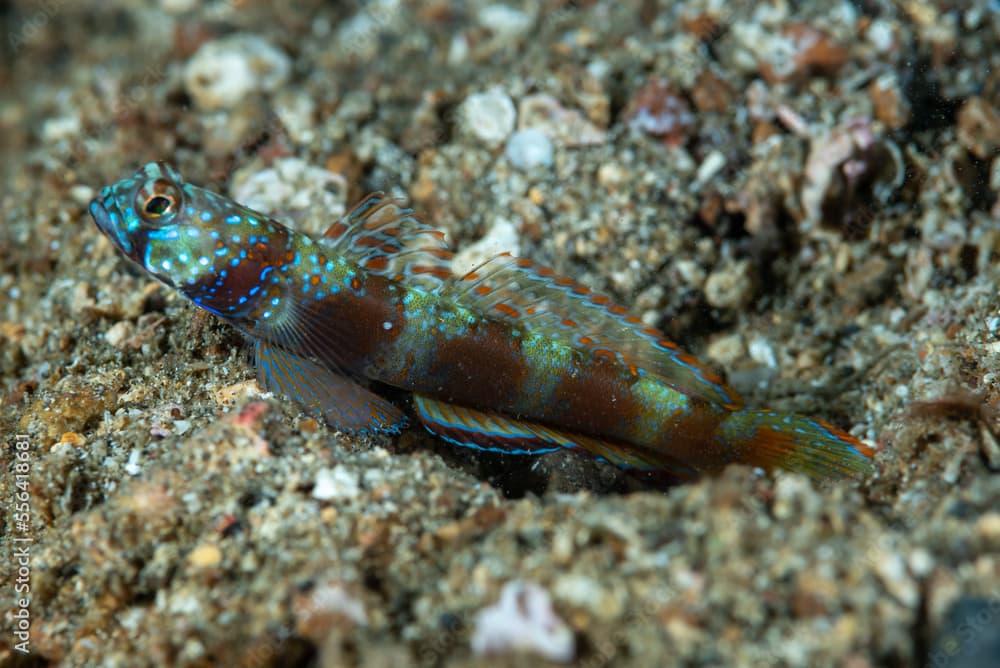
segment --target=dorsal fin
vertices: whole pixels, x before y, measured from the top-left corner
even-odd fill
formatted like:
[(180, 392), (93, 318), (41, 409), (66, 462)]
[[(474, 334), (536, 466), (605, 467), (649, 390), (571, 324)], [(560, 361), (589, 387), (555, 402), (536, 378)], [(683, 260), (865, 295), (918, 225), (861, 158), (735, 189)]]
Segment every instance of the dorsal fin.
[(449, 284), (446, 291), (456, 298), (473, 302), (492, 316), (534, 332), (546, 332), (559, 337), (570, 337), (576, 346), (596, 356), (614, 357), (636, 373), (652, 373), (682, 392), (734, 409), (743, 405), (739, 395), (723, 383), (722, 379), (666, 338), (655, 328), (647, 326), (608, 298), (527, 259), (501, 254), (490, 259), (471, 272)]
[(378, 191), (369, 195), (330, 227), (319, 242), (336, 252), (350, 257), (368, 271), (435, 291), (451, 276), (450, 265), (452, 254), (444, 238), (444, 234), (416, 217), (411, 209), (402, 207), (398, 201)]

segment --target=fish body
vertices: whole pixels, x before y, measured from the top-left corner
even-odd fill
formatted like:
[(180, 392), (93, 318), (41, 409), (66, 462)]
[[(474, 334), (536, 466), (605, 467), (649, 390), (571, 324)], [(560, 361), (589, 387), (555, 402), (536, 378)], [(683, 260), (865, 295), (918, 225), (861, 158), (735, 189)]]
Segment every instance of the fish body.
[(258, 375), (265, 388), (292, 398), (336, 428), (355, 433), (398, 432), (407, 425), (405, 413), (366, 386), (370, 380), (413, 392), (416, 416), (432, 434), (459, 445), (514, 454), (538, 454), (565, 448), (582, 451), (627, 469), (681, 479), (719, 471), (731, 462), (801, 471), (817, 479), (852, 476), (869, 470), (872, 449), (824, 421), (795, 414), (747, 408), (734, 390), (688, 354), (605, 297), (522, 258), (501, 254), (460, 278), (450, 272), (451, 253), (440, 233), (380, 193), (367, 197), (319, 238), (312, 238), (222, 196), (185, 182), (176, 169), (164, 163), (149, 163), (132, 176), (104, 189), (89, 207), (95, 222), (121, 252), (203, 309), (234, 325), (254, 342)]

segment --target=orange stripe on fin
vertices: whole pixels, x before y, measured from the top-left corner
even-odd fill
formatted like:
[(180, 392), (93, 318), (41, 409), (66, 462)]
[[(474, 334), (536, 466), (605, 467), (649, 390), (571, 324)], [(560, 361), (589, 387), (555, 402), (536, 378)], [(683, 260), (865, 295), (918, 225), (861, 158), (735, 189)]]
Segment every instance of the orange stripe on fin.
[(494, 309), (512, 318), (520, 318), (522, 314), (518, 310), (504, 303), (498, 303), (493, 306)]
[(662, 476), (673, 482), (695, 479), (699, 474), (696, 470), (662, 453), (652, 452), (629, 445), (552, 428), (541, 424), (516, 420), (497, 413), (485, 412), (445, 402), (422, 395), (415, 394), (414, 405), (420, 420), (431, 433), (459, 446), (514, 455), (538, 455), (564, 449), (587, 453), (634, 474)]
[(817, 480), (856, 477), (871, 471), (874, 450), (846, 432), (824, 421), (795, 414), (766, 410), (742, 409), (729, 414), (720, 426), (720, 433), (734, 453), (734, 460), (740, 463), (772, 469), (779, 468), (805, 474)]

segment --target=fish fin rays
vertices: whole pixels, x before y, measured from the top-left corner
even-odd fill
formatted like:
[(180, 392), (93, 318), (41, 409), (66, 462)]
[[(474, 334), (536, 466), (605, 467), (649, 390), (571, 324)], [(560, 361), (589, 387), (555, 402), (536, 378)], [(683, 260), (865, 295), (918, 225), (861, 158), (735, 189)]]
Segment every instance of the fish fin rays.
[(452, 254), (441, 232), (414, 215), (413, 211), (382, 193), (370, 194), (328, 229), (320, 243), (331, 251), (351, 258), (367, 271), (480, 307), (487, 315), (533, 331), (539, 331), (572, 341), (574, 346), (593, 355), (615, 358), (634, 373), (651, 373), (689, 394), (734, 410), (743, 405), (742, 399), (715, 374), (656, 330), (612, 303), (610, 299), (531, 261), (506, 254), (497, 255), (459, 279), (451, 275)]
[(824, 421), (800, 415), (769, 410), (744, 410), (731, 413), (721, 425), (721, 433), (726, 442), (739, 453), (738, 462), (773, 470), (778, 468), (805, 474), (815, 480), (853, 478), (872, 472), (875, 451), (846, 432)]
[(491, 413), (487, 413), (430, 398), (424, 395), (414, 394), (413, 399), (418, 418), (430, 432), (454, 444), (475, 449), (518, 455), (538, 455), (572, 447), (576, 445), (563, 440), (547, 438), (538, 434), (532, 429), (532, 425)]
[(615, 358), (635, 374), (652, 373), (688, 394), (733, 409), (742, 406), (742, 399), (715, 374), (662, 335), (658, 330), (629, 315), (624, 308), (613, 305), (609, 298), (524, 258), (503, 254), (492, 258), (464, 276), (448, 283), (444, 290), (456, 299), (474, 303), (491, 316), (535, 332), (541, 332), (572, 341), (577, 348), (588, 351), (593, 355)]
[(403, 207), (399, 201), (380, 193), (373, 193), (366, 197), (327, 230), (319, 242), (329, 250), (349, 257), (366, 270), (430, 290), (436, 290), (452, 277), (450, 268), (452, 253), (441, 231), (419, 219), (410, 208)]
[(332, 427), (350, 433), (358, 434), (375, 433), (398, 433), (406, 426), (407, 420), (402, 411), (387, 400), (369, 391), (350, 378), (335, 372), (312, 361), (258, 340), (255, 346), (256, 367), (259, 381), (265, 389), (287, 397), (300, 404), (309, 415), (321, 418)]
[(555, 429), (541, 424), (513, 419), (499, 414), (481, 411), (415, 394), (414, 405), (419, 419), (429, 432), (453, 444), (475, 449), (512, 455), (539, 455), (564, 449), (582, 451), (623, 469), (639, 473), (664, 474), (676, 479), (690, 480), (699, 476), (697, 471), (665, 455), (602, 439)]

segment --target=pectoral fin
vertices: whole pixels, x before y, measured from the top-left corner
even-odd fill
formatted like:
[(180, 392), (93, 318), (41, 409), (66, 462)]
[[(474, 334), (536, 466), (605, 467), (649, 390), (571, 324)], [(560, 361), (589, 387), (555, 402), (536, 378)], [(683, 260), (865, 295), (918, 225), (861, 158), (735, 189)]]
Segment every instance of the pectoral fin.
[(350, 378), (334, 372), (309, 360), (258, 340), (254, 349), (259, 381), (265, 389), (285, 396), (299, 403), (307, 413), (323, 420), (331, 427), (350, 433), (399, 433), (406, 425), (406, 418), (401, 410), (385, 399), (369, 391)]

